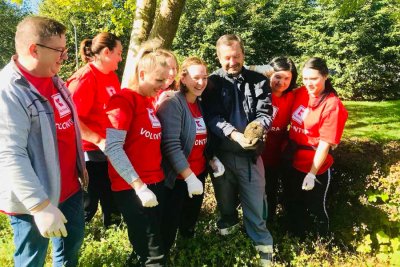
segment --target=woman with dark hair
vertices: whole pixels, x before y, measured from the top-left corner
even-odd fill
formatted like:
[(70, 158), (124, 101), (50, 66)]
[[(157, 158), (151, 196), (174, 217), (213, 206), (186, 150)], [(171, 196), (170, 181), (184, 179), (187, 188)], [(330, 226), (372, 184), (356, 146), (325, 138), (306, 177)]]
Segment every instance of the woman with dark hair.
[(273, 118), (272, 126), (269, 132), (268, 132), (264, 151), (262, 155), (264, 163), (266, 183), (266, 190), (268, 206), (268, 217), (267, 219), (270, 223), (273, 219), (276, 211), (279, 180), (282, 179), (283, 172), (282, 165), (282, 157), (281, 155), (283, 146), (286, 145), (288, 137), (288, 126), (290, 122), (291, 109), (294, 101), (294, 95), (292, 91), (296, 86), (297, 74), (297, 70), (295, 64), (290, 58), (282, 57), (275, 57), (268, 65), (269, 67), (264, 75), (268, 77), (270, 81), (270, 86), (272, 94)]
[(323, 59), (315, 57), (308, 60), (303, 67), (302, 75), (304, 86), (295, 90), (295, 98), (292, 110), (289, 138), (295, 144), (292, 165), (284, 181), (285, 201), (289, 222), (289, 230), (296, 235), (303, 238), (308, 230), (324, 235), (328, 234), (329, 226), (329, 219), (326, 207), (326, 198), (331, 178), (330, 168), (333, 163), (333, 158), (329, 152), (339, 144), (348, 115), (347, 111), (338, 97), (328, 77), (329, 72), (326, 63)]
[[(162, 223), (162, 233), (167, 254), (174, 243), (178, 227), (183, 237), (192, 237), (204, 196), (203, 191), (206, 175), (207, 177), (205, 150), (207, 142), (207, 130), (203, 118), (203, 113), (200, 106), (200, 97), (207, 84), (207, 67), (204, 61), (195, 57), (190, 57), (182, 62), (179, 85), (179, 92), (162, 102), (157, 112), (162, 125), (162, 139), (163, 165), (166, 177), (166, 201)], [(216, 158), (211, 162), (221, 169), (222, 164)]]
[(81, 42), (80, 49), (81, 58), (86, 64), (76, 72), (66, 81), (77, 109), (85, 154), (86, 165), (90, 179), (89, 183), (88, 190), (84, 197), (85, 217), (85, 222), (90, 222), (97, 210), (99, 200), (101, 205), (103, 214), (103, 223), (105, 227), (120, 223), (121, 217), (112, 197), (108, 173), (107, 160), (104, 154), (106, 131), (108, 124), (108, 119), (104, 109), (110, 98), (115, 93), (120, 91), (120, 84), (117, 76), (115, 72), (118, 68), (118, 64), (121, 60), (122, 48), (121, 42), (118, 37), (111, 33), (103, 32), (97, 35), (92, 39), (86, 39)]

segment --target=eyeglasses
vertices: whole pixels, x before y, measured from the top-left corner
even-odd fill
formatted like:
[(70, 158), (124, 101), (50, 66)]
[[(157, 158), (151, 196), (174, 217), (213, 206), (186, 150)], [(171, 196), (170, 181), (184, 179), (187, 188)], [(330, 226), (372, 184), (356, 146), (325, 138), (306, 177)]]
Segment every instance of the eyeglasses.
[(62, 49), (58, 49), (46, 46), (42, 44), (38, 44), (38, 43), (35, 45), (45, 48), (55, 51), (56, 51), (60, 53), (60, 58), (64, 58), (66, 56), (68, 52), (68, 48)]

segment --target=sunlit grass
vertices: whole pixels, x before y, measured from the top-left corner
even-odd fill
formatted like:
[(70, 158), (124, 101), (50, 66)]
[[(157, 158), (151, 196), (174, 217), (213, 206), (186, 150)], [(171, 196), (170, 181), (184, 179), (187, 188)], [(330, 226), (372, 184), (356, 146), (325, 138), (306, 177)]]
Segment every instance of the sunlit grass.
[(395, 101), (373, 102), (365, 102), (345, 101), (344, 104), (349, 113), (349, 117), (345, 127), (344, 136), (345, 138), (358, 137), (368, 138), (380, 142), (384, 142), (394, 140), (400, 140), (400, 100)]

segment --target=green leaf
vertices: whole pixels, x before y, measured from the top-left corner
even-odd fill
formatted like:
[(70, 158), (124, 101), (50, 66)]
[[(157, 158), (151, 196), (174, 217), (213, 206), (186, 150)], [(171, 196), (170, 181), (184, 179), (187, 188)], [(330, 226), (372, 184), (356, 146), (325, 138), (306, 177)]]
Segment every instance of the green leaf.
[(374, 203), (377, 201), (377, 195), (375, 194), (368, 196), (368, 201)]
[(386, 244), (390, 243), (390, 239), (388, 235), (386, 234), (381, 230), (382, 231), (380, 231), (376, 233), (376, 237), (378, 241), (379, 244)]
[(383, 202), (385, 202), (389, 199), (389, 195), (387, 194), (381, 194), (380, 196)]
[(394, 238), (390, 240), (391, 246), (394, 252), (395, 250), (395, 252), (398, 251), (400, 252), (400, 241), (399, 237), (395, 237), (397, 238)]
[(400, 251), (397, 251), (391, 254), (390, 266), (400, 266)]
[(378, 253), (376, 256), (379, 261), (383, 262), (387, 262), (389, 258), (389, 255), (385, 253)]
[(17, 4), (18, 5), (22, 5), (23, 1), (24, 0), (11, 0), (11, 2)]

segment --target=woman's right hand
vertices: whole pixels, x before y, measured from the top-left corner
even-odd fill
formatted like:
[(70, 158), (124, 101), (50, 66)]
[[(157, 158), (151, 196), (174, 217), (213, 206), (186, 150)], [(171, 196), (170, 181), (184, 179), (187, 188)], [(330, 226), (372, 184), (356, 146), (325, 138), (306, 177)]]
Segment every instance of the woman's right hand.
[(141, 201), (144, 208), (145, 207), (154, 207), (158, 205), (158, 203), (156, 195), (149, 189), (148, 188), (146, 184), (141, 181), (141, 179), (137, 178), (139, 179), (135, 179), (130, 185), (135, 190), (136, 194)]
[(159, 107), (162, 103), (162, 102), (171, 97), (175, 95), (176, 91), (171, 90), (167, 90), (165, 91), (160, 94), (158, 99), (156, 103), (156, 107)]

